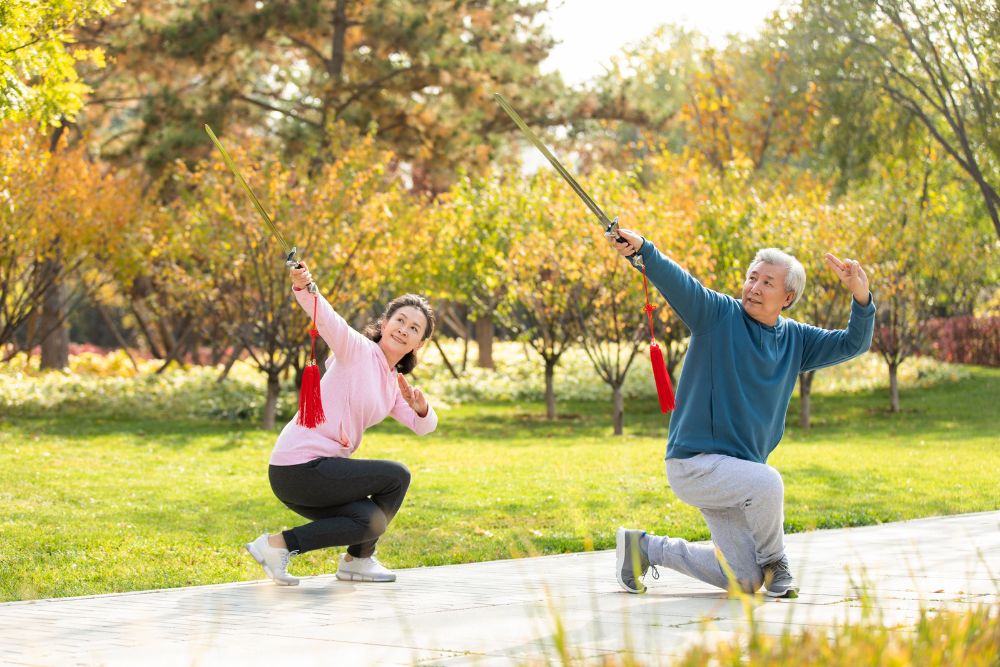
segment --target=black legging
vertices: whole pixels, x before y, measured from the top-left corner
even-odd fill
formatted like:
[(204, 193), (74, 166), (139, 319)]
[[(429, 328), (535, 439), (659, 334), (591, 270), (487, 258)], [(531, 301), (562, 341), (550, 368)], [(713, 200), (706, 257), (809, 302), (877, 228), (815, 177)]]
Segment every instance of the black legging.
[(380, 460), (363, 460), (329, 457), (294, 465), (283, 466), (269, 465), (269, 478), (273, 492), (288, 508), (313, 522), (282, 532), (288, 549), (302, 553), (327, 547), (349, 545), (348, 552), (352, 557), (365, 558), (374, 554), (376, 543), (401, 506), (410, 482), (410, 472), (402, 463)]

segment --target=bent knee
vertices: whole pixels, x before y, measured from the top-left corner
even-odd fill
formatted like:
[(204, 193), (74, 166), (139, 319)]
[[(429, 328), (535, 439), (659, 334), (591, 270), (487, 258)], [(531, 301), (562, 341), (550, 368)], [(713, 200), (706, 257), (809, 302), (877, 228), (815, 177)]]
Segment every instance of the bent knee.
[(376, 506), (367, 518), (367, 527), (375, 536), (380, 536), (386, 532), (389, 522), (384, 512)]
[(761, 486), (760, 491), (766, 494), (777, 497), (783, 497), (784, 491), (783, 479), (777, 470), (770, 466), (766, 466), (766, 473), (761, 476), (760, 482)]
[(408, 488), (411, 478), (411, 473), (407, 466), (401, 463), (392, 461), (394, 462), (386, 462), (391, 464), (389, 468), (393, 476), (403, 488)]

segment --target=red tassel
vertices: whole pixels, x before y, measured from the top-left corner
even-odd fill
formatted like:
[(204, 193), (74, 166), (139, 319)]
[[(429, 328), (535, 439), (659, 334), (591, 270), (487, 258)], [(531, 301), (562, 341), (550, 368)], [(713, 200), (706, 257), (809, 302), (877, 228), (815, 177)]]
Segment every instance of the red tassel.
[(318, 366), (314, 363), (310, 363), (303, 369), (299, 400), (299, 408), (297, 424), (309, 428), (313, 428), (326, 421), (321, 401), (320, 386), (320, 374)]
[(653, 341), (649, 348), (654, 378), (658, 397), (662, 413), (667, 413), (675, 409), (675, 399), (669, 376), (667, 372), (664, 359), (660, 347)]
[(319, 333), (316, 327), (316, 314), (318, 306), (318, 294), (314, 298), (314, 309), (311, 327), (309, 331), (311, 338), (311, 344), (310, 359), (303, 371), (300, 389), (298, 418), (296, 423), (307, 428), (313, 428), (326, 421), (321, 401), (320, 374), (315, 355), (316, 339)]

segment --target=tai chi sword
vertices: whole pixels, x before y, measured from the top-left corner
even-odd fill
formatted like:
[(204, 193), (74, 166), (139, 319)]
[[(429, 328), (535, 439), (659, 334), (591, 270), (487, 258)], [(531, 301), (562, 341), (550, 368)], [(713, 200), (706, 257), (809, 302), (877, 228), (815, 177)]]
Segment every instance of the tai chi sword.
[[(618, 218), (610, 219), (563, 166), (526, 124), (516, 110), (512, 108), (502, 95), (495, 93), (494, 98), (500, 106), (510, 117), (523, 133), (563, 178), (597, 218), (599, 223), (604, 228), (606, 236), (615, 238), (616, 241), (625, 242), (624, 238), (618, 234)], [(629, 261), (639, 269), (642, 265), (642, 258), (637, 251), (628, 257)]]
[[(205, 124), (205, 130), (222, 155), (223, 159), (247, 194), (256, 210), (265, 223), (272, 235), (282, 246), (286, 254), (286, 265), (292, 268), (300, 268), (300, 264), (297, 258), (297, 248), (290, 245), (275, 225), (273, 221), (249, 185), (238, 170), (234, 162), (209, 125)], [(308, 292), (315, 294), (317, 290), (315, 283), (309, 283)]]

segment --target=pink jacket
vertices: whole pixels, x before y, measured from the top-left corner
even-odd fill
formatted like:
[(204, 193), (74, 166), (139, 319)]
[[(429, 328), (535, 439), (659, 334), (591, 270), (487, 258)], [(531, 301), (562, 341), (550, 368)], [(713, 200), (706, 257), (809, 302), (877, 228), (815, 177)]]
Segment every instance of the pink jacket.
[[(401, 396), (397, 382), (397, 371), (390, 367), (379, 345), (350, 327), (320, 294), (317, 309), (317, 329), (335, 355), (327, 363), (327, 370), (321, 380), (321, 395), (326, 421), (313, 430), (296, 424), (297, 415), (281, 431), (271, 455), (270, 465), (291, 465), (303, 463), (322, 457), (349, 457), (359, 447), (365, 430), (390, 416), (419, 435), (430, 433), (437, 427), (437, 415), (431, 407), (425, 417), (420, 418)], [(313, 312), (314, 295), (305, 290), (293, 290), (294, 296), (311, 317)]]

